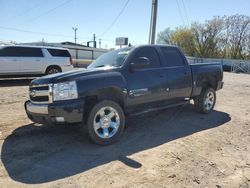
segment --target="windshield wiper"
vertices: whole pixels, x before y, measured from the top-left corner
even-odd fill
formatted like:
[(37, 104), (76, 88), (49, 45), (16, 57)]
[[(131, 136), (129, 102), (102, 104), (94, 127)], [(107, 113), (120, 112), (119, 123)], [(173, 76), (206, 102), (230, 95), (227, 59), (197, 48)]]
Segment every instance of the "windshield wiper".
[(95, 66), (94, 68), (103, 67), (108, 66), (106, 65), (97, 65), (99, 66)]
[(113, 65), (99, 65), (92, 68), (106, 67), (116, 67)]

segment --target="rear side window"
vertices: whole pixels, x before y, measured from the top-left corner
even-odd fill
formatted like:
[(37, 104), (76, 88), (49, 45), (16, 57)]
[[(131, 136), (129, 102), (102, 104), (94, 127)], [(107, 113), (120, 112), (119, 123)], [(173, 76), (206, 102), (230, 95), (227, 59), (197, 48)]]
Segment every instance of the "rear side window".
[(176, 48), (166, 47), (161, 47), (162, 52), (164, 56), (163, 66), (168, 67), (180, 66), (184, 66), (184, 61), (180, 53)]
[(43, 54), (40, 48), (21, 47), (7, 47), (0, 50), (0, 56), (17, 57), (43, 57)]
[(52, 56), (59, 57), (71, 57), (70, 53), (66, 50), (54, 49), (47, 49)]
[(39, 48), (22, 47), (21, 47), (17, 50), (21, 51), (19, 52), (22, 57), (43, 57), (43, 54), (41, 49)]
[(151, 63), (150, 66), (152, 68), (160, 67), (160, 60), (157, 52), (154, 47), (141, 47), (136, 53), (134, 59), (136, 59), (140, 57), (145, 57), (149, 59)]

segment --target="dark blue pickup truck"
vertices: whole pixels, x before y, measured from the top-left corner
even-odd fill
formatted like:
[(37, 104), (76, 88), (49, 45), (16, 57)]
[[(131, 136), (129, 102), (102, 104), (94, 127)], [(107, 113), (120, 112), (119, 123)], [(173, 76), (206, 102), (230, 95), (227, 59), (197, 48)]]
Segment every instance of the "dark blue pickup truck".
[(115, 142), (122, 135), (125, 124), (125, 117), (132, 114), (138, 114), (146, 112), (184, 104), (194, 99), (194, 105), (197, 110), (203, 113), (208, 113), (213, 110), (216, 100), (216, 95), (215, 91), (221, 89), (223, 85), (223, 73), (221, 64), (199, 64), (189, 65), (185, 57), (178, 47), (161, 45), (140, 45), (142, 46), (129, 47), (109, 52), (103, 55), (89, 65), (87, 69), (73, 71), (46, 76), (33, 80), (30, 84), (29, 92), (30, 98), (25, 104), (26, 113), (33, 122), (42, 123), (58, 124), (63, 123), (81, 123), (82, 127), (87, 126), (88, 133), (93, 141), (99, 144), (109, 144)]

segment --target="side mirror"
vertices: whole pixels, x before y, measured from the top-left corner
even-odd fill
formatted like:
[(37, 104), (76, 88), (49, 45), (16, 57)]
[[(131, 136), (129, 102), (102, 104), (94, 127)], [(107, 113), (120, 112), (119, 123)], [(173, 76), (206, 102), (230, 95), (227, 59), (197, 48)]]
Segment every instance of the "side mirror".
[(150, 64), (150, 60), (146, 57), (140, 57), (136, 59), (131, 63), (130, 64), (130, 68), (131, 70), (142, 69), (148, 67)]

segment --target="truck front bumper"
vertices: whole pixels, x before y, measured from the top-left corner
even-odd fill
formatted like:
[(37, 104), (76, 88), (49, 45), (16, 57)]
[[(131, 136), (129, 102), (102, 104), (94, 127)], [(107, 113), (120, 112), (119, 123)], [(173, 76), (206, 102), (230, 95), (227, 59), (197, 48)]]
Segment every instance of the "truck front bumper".
[(75, 100), (59, 101), (49, 104), (35, 104), (30, 101), (26, 101), (24, 105), (25, 107), (26, 113), (30, 120), (34, 122), (43, 124), (48, 123), (54, 123), (52, 124), (61, 123), (78, 123), (83, 121), (84, 107), (84, 100), (81, 100), (77, 99)]

